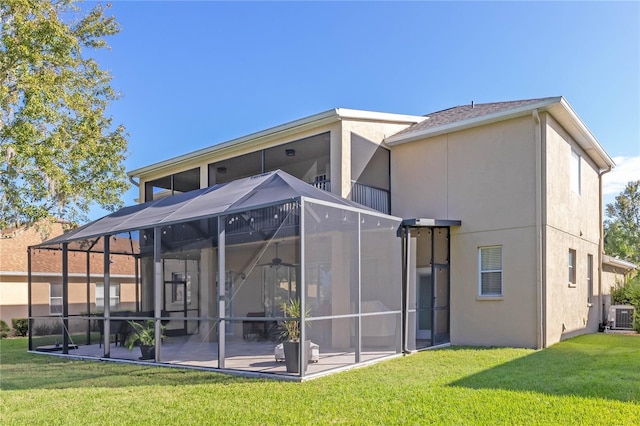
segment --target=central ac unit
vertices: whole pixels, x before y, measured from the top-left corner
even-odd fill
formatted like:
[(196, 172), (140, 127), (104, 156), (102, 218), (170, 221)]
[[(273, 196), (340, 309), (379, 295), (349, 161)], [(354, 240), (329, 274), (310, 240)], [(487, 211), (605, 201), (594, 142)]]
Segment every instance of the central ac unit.
[(609, 328), (614, 329), (633, 329), (633, 324), (635, 308), (633, 306), (625, 305), (612, 305), (609, 309), (608, 318), (608, 322)]

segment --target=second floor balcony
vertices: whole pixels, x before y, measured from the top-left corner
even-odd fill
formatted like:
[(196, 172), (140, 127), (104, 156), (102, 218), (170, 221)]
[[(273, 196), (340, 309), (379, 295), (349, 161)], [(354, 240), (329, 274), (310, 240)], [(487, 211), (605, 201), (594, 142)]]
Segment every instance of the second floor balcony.
[[(363, 184), (353, 180), (350, 195), (350, 199), (353, 201), (386, 214), (390, 214), (390, 191), (383, 189)], [(331, 181), (327, 179), (310, 182), (310, 185), (326, 191), (331, 192)]]

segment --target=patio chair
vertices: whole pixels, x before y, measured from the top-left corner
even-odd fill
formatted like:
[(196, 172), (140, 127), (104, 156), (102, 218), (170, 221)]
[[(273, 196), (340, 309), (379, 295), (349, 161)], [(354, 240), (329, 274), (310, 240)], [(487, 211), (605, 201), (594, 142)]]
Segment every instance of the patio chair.
[[(130, 328), (127, 320), (110, 320), (110, 335), (114, 335), (116, 347), (117, 346), (120, 341), (120, 347), (124, 345), (126, 338), (130, 332)], [(99, 330), (100, 334), (99, 347), (101, 348), (102, 343), (104, 339), (104, 319), (98, 319)], [(113, 311), (112, 316), (117, 317), (126, 317), (132, 314), (128, 311), (119, 311), (114, 313)]]

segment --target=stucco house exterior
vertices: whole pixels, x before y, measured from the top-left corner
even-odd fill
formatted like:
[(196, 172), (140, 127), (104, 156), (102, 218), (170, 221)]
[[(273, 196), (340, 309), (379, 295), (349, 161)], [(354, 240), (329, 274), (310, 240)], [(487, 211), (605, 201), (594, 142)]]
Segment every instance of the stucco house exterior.
[[(333, 193), (362, 202), (357, 191), (362, 186), (390, 197), (389, 208), (371, 201), (370, 206), (405, 219), (424, 218), (461, 221), (461, 226), (450, 227), (451, 251), (450, 303), (458, 308), (450, 314), (451, 343), (543, 347), (574, 333), (597, 330), (601, 313), (599, 276), (601, 227), (601, 176), (615, 164), (564, 98), (550, 98), (460, 106), (421, 117), (336, 109), (130, 172), (130, 176), (139, 179), (142, 200), (150, 200), (152, 188), (161, 187), (161, 181), (172, 177), (175, 191), (187, 182), (180, 178), (190, 173), (194, 176), (184, 189), (193, 189), (224, 180), (256, 174), (278, 167), (308, 182), (329, 181)], [(482, 294), (478, 258), (484, 247), (496, 247), (502, 258), (501, 287)], [(278, 150), (295, 149), (290, 168), (283, 164), (269, 165), (270, 155)], [(415, 237), (415, 270), (429, 265), (429, 256), (421, 254), (420, 235)], [(294, 168), (304, 163), (302, 156), (310, 156), (315, 166)], [(234, 161), (248, 166), (253, 157), (253, 169), (235, 168)], [(587, 303), (588, 286), (594, 300)], [(260, 168), (263, 155), (267, 164)]]
[[(188, 219), (217, 218), (217, 227), (196, 227), (203, 240), (215, 233), (208, 249), (176, 249), (170, 241), (154, 250), (154, 261), (144, 261), (144, 238), (165, 236), (170, 219), (162, 215), (162, 222), (140, 221), (138, 228), (94, 226), (51, 244), (70, 244), (85, 237), (102, 238), (132, 229), (140, 229), (140, 269), (143, 289), (146, 274), (169, 287), (158, 286), (144, 311), (154, 307), (156, 324), (174, 289), (174, 277), (190, 277), (191, 302), (170, 318), (185, 323), (186, 334), (215, 344), (218, 351), (236, 338), (246, 340), (266, 331), (268, 324), (282, 319), (275, 304), (289, 297), (300, 297), (311, 311), (301, 314), (300, 321), (313, 323), (306, 332), (319, 347), (321, 367), (324, 353), (354, 354), (353, 359), (316, 371), (321, 372), (442, 344), (544, 348), (573, 335), (597, 331), (606, 310), (602, 271), (602, 176), (615, 164), (564, 97), (553, 97), (515, 101), (464, 105), (420, 116), (342, 109), (330, 110), (128, 172), (139, 189), (140, 208), (121, 213), (124, 222), (152, 214), (154, 206), (181, 205), (183, 198), (193, 207), (208, 188), (249, 188), (243, 198), (264, 200), (238, 216), (234, 198), (215, 212), (209, 210)], [(265, 231), (258, 244), (252, 224), (267, 195), (291, 190), (295, 206), (272, 214), (279, 221), (283, 211), (295, 211), (297, 232)], [(224, 231), (242, 230), (253, 237), (225, 245)], [(226, 362), (219, 354), (214, 368), (245, 368)], [(372, 222), (380, 229), (393, 228), (393, 233), (367, 233)], [(356, 227), (340, 231), (339, 219)], [(321, 192), (308, 193), (298, 182)], [(326, 200), (321, 193), (329, 193), (339, 199)], [(172, 260), (164, 257), (173, 250), (177, 253)], [(178, 270), (173, 271), (170, 263), (178, 260)]]

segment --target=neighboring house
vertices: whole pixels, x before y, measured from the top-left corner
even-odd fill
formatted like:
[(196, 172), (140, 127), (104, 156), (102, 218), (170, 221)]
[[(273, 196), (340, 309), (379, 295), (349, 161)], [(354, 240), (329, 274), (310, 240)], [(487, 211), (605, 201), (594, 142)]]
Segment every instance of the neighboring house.
[(633, 263), (614, 257), (605, 254), (603, 257), (602, 271), (603, 269), (603, 288), (609, 289), (612, 287), (624, 286), (627, 282), (629, 276), (633, 271), (637, 270), (639, 266)]
[[(28, 247), (41, 243), (46, 239), (64, 234), (63, 223), (59, 221), (49, 224), (6, 230), (0, 239), (0, 318), (11, 325), (11, 318), (28, 318)], [(62, 263), (60, 252), (48, 250), (34, 250), (32, 254), (31, 270), (32, 282), (32, 316), (39, 317), (61, 315), (62, 297), (62, 283), (60, 277)], [(76, 253), (69, 257), (70, 303), (70, 314), (78, 314), (82, 312), (95, 312), (103, 310), (104, 298), (101, 269), (102, 259), (94, 254), (90, 255), (91, 273), (88, 277), (86, 271), (87, 258)], [(112, 307), (124, 309), (135, 306), (134, 265), (122, 258), (120, 262), (114, 262), (110, 302)], [(89, 285), (89, 293), (87, 293), (87, 281)]]
[(603, 255), (602, 268), (602, 279), (603, 299), (601, 303), (603, 304), (603, 312), (607, 313), (610, 305), (611, 305), (610, 294), (612, 288), (624, 286), (632, 273), (639, 268), (639, 266), (627, 261), (607, 255)]
[[(178, 298), (185, 334), (218, 343), (218, 362), (206, 365), (225, 369), (224, 347), (239, 338), (246, 340), (266, 332), (268, 321), (282, 316), (277, 303), (301, 295), (311, 314), (309, 335), (319, 346), (320, 360), (316, 372), (441, 344), (505, 346), (543, 348), (574, 335), (597, 331), (603, 316), (603, 298), (608, 291), (602, 281), (602, 176), (615, 164), (563, 97), (465, 105), (421, 116), (341, 109), (327, 111), (129, 172), (130, 179), (138, 181), (142, 205), (126, 209), (63, 240), (72, 242), (86, 237), (135, 231), (140, 244), (142, 290), (155, 288), (141, 309), (167, 309)], [(178, 287), (192, 295), (187, 304), (176, 292)], [(322, 367), (327, 352), (333, 356), (333, 367)], [(269, 364), (258, 370), (250, 363), (246, 371), (267, 371)], [(328, 192), (342, 198), (329, 201), (322, 194)], [(351, 200), (381, 213), (354, 207)], [(380, 231), (396, 227), (394, 237)], [(268, 218), (276, 228), (263, 228)], [(215, 272), (217, 265), (225, 265), (224, 273)], [(164, 275), (164, 290), (156, 286)], [(372, 224), (381, 230), (370, 234)], [(150, 244), (160, 236), (162, 244)], [(337, 361), (348, 354), (350, 361)]]

